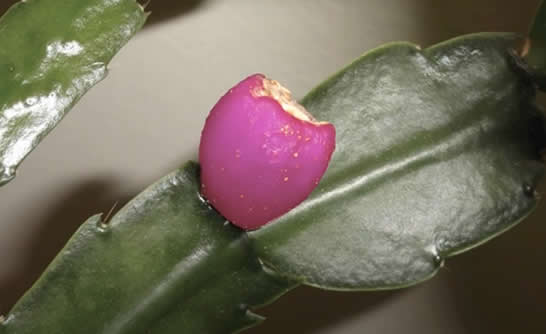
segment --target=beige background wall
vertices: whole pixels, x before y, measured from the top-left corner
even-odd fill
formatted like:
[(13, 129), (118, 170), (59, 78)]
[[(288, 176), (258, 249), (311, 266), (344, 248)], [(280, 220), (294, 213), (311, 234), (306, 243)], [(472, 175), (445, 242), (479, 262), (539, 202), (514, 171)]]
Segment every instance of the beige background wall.
[[(29, 286), (79, 224), (94, 213), (108, 211), (116, 201), (124, 202), (150, 183), (189, 159), (195, 159), (201, 127), (210, 108), (225, 90), (251, 72), (263, 72), (279, 80), (300, 97), (323, 79), (366, 50), (392, 40), (410, 40), (425, 46), (459, 34), (478, 31), (525, 31), (538, 0), (512, 1), (487, 0), (440, 1), (434, 0), (227, 0), (152, 0), (155, 12), (150, 23), (113, 61), (109, 77), (89, 93), (65, 120), (23, 164), (17, 179), (0, 189), (0, 313), (6, 312), (19, 295)], [(378, 293), (335, 293), (306, 288), (296, 290), (260, 312), (270, 317), (266, 324), (247, 333), (306, 333), (310, 334), (395, 333), (546, 333), (546, 205), (544, 201), (535, 214), (515, 230), (472, 252), (450, 260), (438, 277), (420, 286), (402, 291)], [(1, 11), (12, 1), (2, 0)]]

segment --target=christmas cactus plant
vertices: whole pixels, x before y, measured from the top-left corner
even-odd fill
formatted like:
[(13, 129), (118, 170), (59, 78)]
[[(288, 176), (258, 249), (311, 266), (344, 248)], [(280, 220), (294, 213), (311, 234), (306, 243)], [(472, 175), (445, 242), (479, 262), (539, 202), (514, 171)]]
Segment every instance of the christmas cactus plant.
[[(229, 89), (213, 108), (202, 132), (199, 163), (190, 161), (144, 190), (110, 219), (98, 214), (86, 220), (34, 285), (0, 321), (0, 334), (63, 333), (236, 333), (264, 320), (253, 311), (300, 285), (347, 291), (396, 289), (416, 284), (436, 275), (446, 259), (474, 247), (506, 231), (527, 216), (538, 203), (537, 185), (544, 173), (545, 115), (535, 103), (536, 93), (546, 86), (546, 5), (542, 5), (528, 37), (507, 33), (482, 33), (463, 36), (423, 49), (411, 43), (390, 43), (368, 52), (308, 93), (299, 103), (276, 81), (255, 74)], [(126, 41), (142, 26), (147, 16), (143, 7), (133, 0), (82, 0), (59, 7), (55, 0), (28, 0), (16, 5), (0, 19), (0, 77), (0, 162), (3, 183), (11, 180), (19, 163), (58, 122), (76, 101), (106, 74), (106, 64)], [(45, 24), (53, 11), (59, 16), (55, 23)]]

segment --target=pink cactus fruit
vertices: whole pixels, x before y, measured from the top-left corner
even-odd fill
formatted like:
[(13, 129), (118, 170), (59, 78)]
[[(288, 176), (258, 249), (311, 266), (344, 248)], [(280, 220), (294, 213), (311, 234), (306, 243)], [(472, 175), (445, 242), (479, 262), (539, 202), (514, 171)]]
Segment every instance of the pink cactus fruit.
[(246, 230), (256, 229), (287, 212), (306, 199), (316, 186), (326, 170), (335, 146), (335, 129), (332, 124), (315, 120), (301, 105), (294, 101), (290, 92), (276, 81), (271, 80), (260, 74), (256, 74), (247, 78), (231, 89), (218, 102), (210, 112), (201, 135), (199, 158), (201, 165), (201, 191), (204, 197), (225, 217), (234, 224)]

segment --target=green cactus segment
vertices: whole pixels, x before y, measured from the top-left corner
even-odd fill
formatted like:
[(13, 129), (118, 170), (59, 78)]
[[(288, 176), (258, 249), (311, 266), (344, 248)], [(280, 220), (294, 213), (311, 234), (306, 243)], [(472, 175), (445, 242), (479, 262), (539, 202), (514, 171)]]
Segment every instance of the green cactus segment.
[(134, 0), (89, 0), (67, 1), (43, 0), (28, 0), (15, 4), (0, 20), (0, 184), (6, 183), (14, 177), (17, 166), (48, 132), (52, 130), (83, 94), (105, 77), (107, 70), (106, 65), (119, 50), (136, 32), (144, 23), (147, 16), (140, 5)]
[(253, 253), (245, 233), (229, 224), (199, 197), (198, 165), (191, 163), (185, 167), (165, 177), (138, 196), (117, 213), (107, 225), (102, 224), (100, 216), (91, 217), (76, 233), (37, 282), (14, 307), (0, 328), (0, 334), (26, 334), (47, 333), (70, 334), (207, 333), (226, 333), (255, 324), (261, 318), (249, 312), (249, 308), (267, 303), (294, 285), (265, 271)]
[(510, 50), (517, 40), (515, 36), (506, 34), (478, 34), (461, 37), (423, 50), (412, 44), (396, 43), (379, 48), (365, 55), (321, 85), (304, 98), (303, 103), (315, 117), (332, 122), (337, 130), (337, 146), (329, 168), (321, 183), (308, 200), (281, 218), (250, 234), (259, 256), (266, 265), (279, 273), (302, 280), (307, 284), (329, 289), (364, 290), (397, 288), (414, 284), (432, 276), (442, 264), (443, 259), (484, 242), (512, 226), (530, 213), (537, 203), (534, 189), (544, 170), (533, 135), (539, 115), (533, 105), (535, 91), (521, 70), (515, 66)]

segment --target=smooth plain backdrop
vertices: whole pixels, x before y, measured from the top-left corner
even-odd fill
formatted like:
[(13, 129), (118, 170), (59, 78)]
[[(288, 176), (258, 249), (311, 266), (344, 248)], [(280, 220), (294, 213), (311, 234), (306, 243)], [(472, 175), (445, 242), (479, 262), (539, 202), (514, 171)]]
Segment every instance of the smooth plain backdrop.
[[(116, 202), (122, 204), (158, 178), (196, 156), (201, 128), (209, 109), (228, 88), (251, 73), (261, 72), (280, 81), (300, 98), (315, 85), (365, 51), (386, 42), (408, 40), (426, 46), (460, 34), (481, 31), (526, 31), (539, 1), (462, 0), (458, 1), (419, 0), (152, 0), (151, 8), (154, 12), (149, 23), (111, 63), (109, 77), (90, 92), (23, 163), (16, 179), (0, 190), (0, 313), (7, 312), (16, 299), (28, 288), (73, 232), (86, 218), (96, 213), (109, 211)], [(283, 333), (329, 334), (375, 333), (384, 334), (441, 333), (445, 334), (490, 333), (546, 333), (546, 205), (543, 201), (536, 213), (515, 229), (474, 251), (449, 260), (439, 275), (425, 284), (401, 291), (374, 293), (337, 293), (308, 288), (297, 289), (259, 312), (269, 318), (263, 325), (247, 332), (264, 334)], [(2, 0), (2, 13), (12, 1)]]

